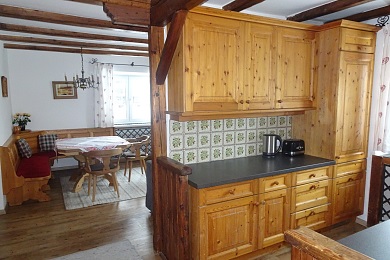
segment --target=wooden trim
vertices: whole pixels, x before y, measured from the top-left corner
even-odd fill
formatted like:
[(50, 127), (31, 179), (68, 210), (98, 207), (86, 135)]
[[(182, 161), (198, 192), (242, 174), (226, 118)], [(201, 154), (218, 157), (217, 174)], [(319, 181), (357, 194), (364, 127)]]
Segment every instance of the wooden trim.
[(77, 47), (94, 48), (113, 49), (124, 50), (137, 51), (148, 52), (148, 47), (131, 46), (125, 45), (108, 44), (94, 43), (75, 41), (60, 40), (52, 39), (47, 39), (31, 37), (16, 36), (0, 35), (0, 40), (7, 41), (17, 42), (32, 43), (44, 44), (64, 46), (73, 47)]
[(152, 173), (153, 185), (153, 202), (155, 206), (153, 210), (153, 242), (154, 248), (157, 252), (161, 252), (162, 248), (162, 208), (165, 204), (162, 197), (159, 183), (161, 180), (161, 176), (158, 170), (157, 163), (157, 157), (166, 156), (167, 150), (166, 114), (165, 116), (166, 104), (166, 86), (163, 84), (159, 86), (156, 82), (156, 74), (157, 68), (161, 55), (164, 44), (164, 28), (151, 26), (149, 33), (149, 60), (151, 95), (152, 118), (151, 123), (152, 155), (152, 161), (153, 169)]
[[(70, 48), (53, 47), (43, 46), (28, 45), (8, 44), (4, 44), (4, 48), (9, 49), (29, 50), (42, 51), (60, 52), (69, 53), (80, 53), (80, 49)], [(137, 56), (148, 57), (149, 55), (148, 53), (142, 52), (138, 52), (116, 51), (109, 51), (99, 50), (83, 49), (83, 54), (107, 55), (111, 55), (132, 56)]]
[(157, 160), (158, 164), (171, 171), (171, 172), (180, 176), (186, 176), (192, 174), (192, 169), (189, 167), (170, 158), (165, 156), (160, 156), (162, 157), (158, 157)]
[(4, 5), (0, 5), (0, 16), (13, 18), (30, 20), (42, 22), (53, 23), (64, 25), (69, 25), (82, 27), (95, 28), (107, 28), (147, 32), (147, 27), (136, 26), (120, 25), (115, 25), (110, 21), (74, 16), (48, 12), (30, 9), (10, 6)]
[(232, 2), (231, 2), (226, 5), (225, 5), (221, 8), (228, 11), (234, 11), (239, 12), (246, 9), (251, 7), (257, 4), (264, 2), (264, 0), (236, 0)]
[(104, 11), (114, 24), (125, 24), (132, 25), (130, 24), (138, 25), (149, 26), (150, 22), (150, 7), (123, 6), (125, 5), (109, 3), (103, 3), (103, 9)]
[(292, 251), (291, 259), (299, 260), (312, 259), (329, 259), (340, 260), (345, 259), (364, 260), (373, 259), (369, 257), (343, 245), (312, 230), (306, 227), (302, 226), (300, 228), (293, 230), (288, 230), (284, 232), (285, 236), (285, 241), (289, 243), (293, 246)]
[(188, 11), (184, 10), (179, 10), (181, 11), (176, 12), (174, 16), (170, 27), (168, 33), (166, 41), (162, 52), (161, 57), (156, 73), (156, 78), (157, 84), (163, 84), (167, 76), (179, 39), (181, 35), (184, 24)]
[(101, 40), (118, 41), (122, 41), (128, 43), (138, 43), (147, 44), (149, 39), (142, 39), (127, 37), (117, 36), (105, 35), (86, 33), (82, 32), (77, 32), (62, 30), (51, 29), (36, 27), (27, 26), (10, 24), (0, 23), (0, 30), (6, 31), (10, 31), (26, 33), (34, 34), (47, 35), (52, 36), (67, 37), (81, 39)]

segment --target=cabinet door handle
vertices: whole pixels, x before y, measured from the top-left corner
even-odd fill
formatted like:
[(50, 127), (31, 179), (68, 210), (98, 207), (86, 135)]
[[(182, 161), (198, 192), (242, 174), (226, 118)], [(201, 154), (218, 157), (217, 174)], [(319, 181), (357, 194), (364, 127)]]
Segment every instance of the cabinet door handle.
[(240, 104), (244, 104), (244, 101), (242, 100), (239, 101)]
[(279, 185), (279, 182), (278, 181), (275, 181), (270, 185), (273, 186)]
[(267, 204), (266, 203), (266, 201), (264, 200), (260, 203), (263, 205)]
[(348, 181), (349, 182), (354, 181), (354, 179), (353, 178), (349, 178)]
[(246, 100), (246, 103), (249, 104), (250, 102), (250, 100)]
[(315, 212), (313, 211), (312, 210), (308, 216), (309, 217), (315, 215)]
[(235, 189), (231, 189), (233, 190), (229, 190), (228, 193), (232, 195), (234, 195), (235, 191)]
[(312, 185), (310, 188), (310, 190), (313, 190), (317, 188), (316, 185)]
[(253, 202), (254, 207), (255, 206), (259, 206), (261, 204), (258, 202)]
[(317, 176), (315, 174), (311, 174), (310, 173), (309, 178), (313, 178)]
[(278, 103), (282, 103), (284, 101), (280, 100), (277, 100)]

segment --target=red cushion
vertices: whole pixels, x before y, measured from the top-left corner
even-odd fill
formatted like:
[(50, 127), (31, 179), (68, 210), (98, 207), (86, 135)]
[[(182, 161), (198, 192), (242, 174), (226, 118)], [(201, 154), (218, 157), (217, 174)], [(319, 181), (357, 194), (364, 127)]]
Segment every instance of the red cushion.
[(55, 151), (51, 150), (52, 151), (44, 151), (36, 153), (36, 155), (42, 155), (47, 156), (48, 160), (50, 158), (55, 158), (57, 156)]
[(51, 171), (50, 166), (49, 160), (47, 154), (37, 153), (38, 154), (33, 154), (32, 157), (28, 158), (21, 158), (21, 160), (18, 168), (16, 172), (17, 176), (22, 176), (25, 178), (30, 178), (45, 177), (50, 176)]

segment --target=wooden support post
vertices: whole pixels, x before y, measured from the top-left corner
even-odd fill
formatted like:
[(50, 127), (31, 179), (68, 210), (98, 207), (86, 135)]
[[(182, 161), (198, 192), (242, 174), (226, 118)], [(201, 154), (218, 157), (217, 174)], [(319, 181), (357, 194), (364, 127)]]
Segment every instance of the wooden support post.
[(157, 85), (156, 80), (156, 73), (164, 44), (164, 28), (151, 26), (149, 30), (149, 55), (151, 95), (152, 116), (151, 121), (152, 151), (152, 161), (153, 169), (152, 173), (153, 187), (153, 196), (154, 194), (153, 203), (154, 205), (152, 215), (153, 213), (153, 229), (154, 227), (153, 240), (154, 248), (157, 252), (161, 252), (162, 245), (161, 232), (162, 221), (161, 214), (162, 199), (158, 184), (159, 182), (159, 176), (157, 164), (157, 157), (162, 156), (166, 156), (167, 147), (166, 118), (166, 88), (164, 84), (160, 85)]

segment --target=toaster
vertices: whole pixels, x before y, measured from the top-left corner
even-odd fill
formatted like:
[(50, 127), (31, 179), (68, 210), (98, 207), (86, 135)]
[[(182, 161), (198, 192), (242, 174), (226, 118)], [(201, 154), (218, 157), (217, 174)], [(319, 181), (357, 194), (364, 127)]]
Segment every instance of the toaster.
[(287, 139), (283, 141), (282, 148), (282, 152), (284, 155), (293, 156), (304, 154), (305, 149), (305, 145), (303, 140), (299, 139)]

